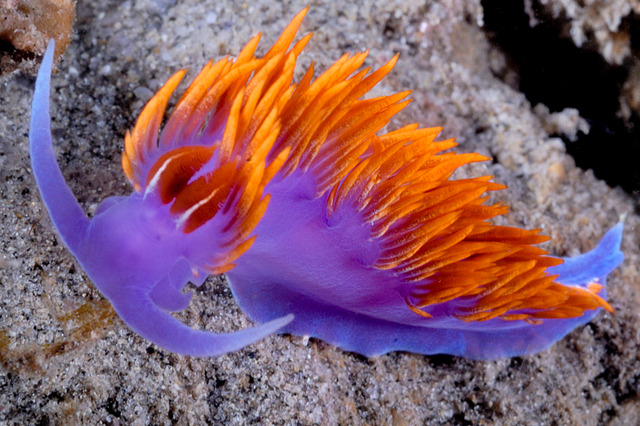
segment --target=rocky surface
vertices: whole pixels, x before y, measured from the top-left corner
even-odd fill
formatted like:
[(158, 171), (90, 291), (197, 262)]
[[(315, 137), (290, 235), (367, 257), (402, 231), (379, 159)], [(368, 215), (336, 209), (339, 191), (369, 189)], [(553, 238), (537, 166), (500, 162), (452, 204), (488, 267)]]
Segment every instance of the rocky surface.
[[(492, 197), (510, 204), (513, 210), (498, 222), (543, 230), (554, 239), (544, 246), (558, 256), (576, 255), (593, 247), (605, 231), (620, 220), (625, 220), (624, 263), (610, 278), (608, 294), (616, 314), (604, 313), (539, 355), (480, 363), (453, 357), (394, 353), (368, 359), (337, 349), (321, 341), (293, 336), (274, 336), (238, 352), (211, 359), (195, 359), (167, 353), (131, 332), (116, 315), (58, 240), (39, 198), (29, 165), (27, 132), (34, 77), (16, 74), (0, 86), (0, 173), (2, 180), (0, 282), (0, 422), (12, 424), (249, 424), (529, 424), (630, 424), (640, 416), (640, 334), (639, 219), (631, 197), (575, 167), (559, 139), (549, 136), (548, 131), (572, 134), (586, 127), (572, 109), (552, 116), (542, 106), (535, 109), (508, 83), (508, 60), (489, 43), (482, 27), (482, 8), (478, 0), (366, 1), (348, 2), (315, 1), (301, 29), (316, 33), (302, 57), (298, 77), (312, 60), (319, 72), (347, 51), (371, 50), (365, 65), (380, 66), (399, 51), (401, 58), (393, 72), (373, 91), (373, 96), (412, 88), (414, 101), (391, 122), (390, 129), (415, 121), (425, 126), (444, 126), (442, 137), (457, 137), (461, 151), (477, 151), (495, 160), (467, 167), (459, 175), (491, 174), (510, 187)], [(188, 65), (191, 78), (208, 59), (236, 53), (253, 34), (263, 30), (262, 53), (306, 2), (165, 0), (80, 2), (74, 36), (53, 79), (53, 127), (59, 161), (71, 188), (89, 213), (104, 197), (131, 192), (119, 165), (123, 136), (154, 91), (175, 71)], [(251, 325), (237, 307), (223, 279), (211, 279), (200, 288), (182, 319), (194, 326), (229, 331)]]

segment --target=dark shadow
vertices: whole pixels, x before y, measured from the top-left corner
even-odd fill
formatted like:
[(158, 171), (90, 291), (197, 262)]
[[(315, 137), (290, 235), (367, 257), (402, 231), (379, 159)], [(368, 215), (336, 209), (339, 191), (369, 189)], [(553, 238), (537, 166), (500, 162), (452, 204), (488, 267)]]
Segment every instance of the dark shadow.
[[(637, 196), (640, 192), (640, 121), (636, 115), (626, 122), (618, 116), (620, 90), (627, 77), (628, 69), (624, 66), (615, 66), (608, 63), (586, 43), (582, 48), (576, 47), (571, 39), (562, 35), (562, 23), (544, 15), (541, 9), (535, 11), (540, 19), (538, 25), (531, 27), (522, 0), (483, 0), (485, 29), (491, 41), (504, 52), (510, 65), (519, 76), (519, 87), (533, 106), (539, 103), (546, 105), (553, 113), (569, 107), (578, 109), (582, 117), (586, 119), (591, 128), (588, 136), (580, 132), (575, 143), (564, 139), (568, 154), (573, 156), (578, 166), (583, 169), (592, 169), (597, 177), (605, 181), (612, 187), (619, 186), (629, 193)], [(624, 24), (631, 29), (640, 25), (628, 19)], [(639, 27), (632, 34), (632, 41), (640, 35)]]

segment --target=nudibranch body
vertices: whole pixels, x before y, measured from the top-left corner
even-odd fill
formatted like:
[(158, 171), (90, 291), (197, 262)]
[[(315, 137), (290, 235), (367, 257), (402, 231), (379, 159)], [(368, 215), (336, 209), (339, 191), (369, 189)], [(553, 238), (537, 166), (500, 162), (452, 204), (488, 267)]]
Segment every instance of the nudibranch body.
[[(398, 57), (374, 72), (359, 70), (367, 54), (345, 55), (314, 81), (312, 66), (298, 83), (293, 82), (294, 66), (310, 35), (291, 45), (306, 11), (295, 17), (272, 48), (262, 58), (254, 55), (260, 36), (253, 38), (234, 60), (227, 58), (206, 65), (181, 97), (161, 131), (161, 122), (168, 100), (186, 72), (177, 72), (144, 108), (133, 130), (126, 134), (122, 165), (135, 190), (130, 196), (106, 199), (90, 221), (65, 183), (55, 160), (50, 132), (48, 96), (53, 43), (47, 51), (36, 83), (30, 133), (32, 164), (41, 195), (60, 236), (93, 281), (132, 330), (169, 351), (198, 356), (212, 356), (236, 350), (275, 332), (314, 336), (348, 350), (369, 356), (399, 350), (428, 354), (445, 353), (483, 360), (538, 352), (593, 317), (600, 308), (612, 310), (604, 298), (605, 278), (624, 259), (619, 249), (622, 225), (615, 226), (592, 252), (570, 259), (557, 259), (534, 245), (547, 240), (537, 232), (492, 225), (489, 219), (507, 212), (506, 206), (486, 204), (488, 192), (505, 188), (486, 177), (449, 180), (459, 166), (487, 159), (481, 155), (450, 152), (454, 141), (434, 141), (440, 129), (412, 125), (384, 134), (377, 134), (406, 103), (406, 92), (370, 99), (362, 97), (392, 69)], [(191, 295), (182, 292), (188, 281), (200, 286), (208, 274), (227, 273), (235, 297), (243, 311), (260, 326), (235, 333), (217, 334), (191, 329), (169, 315), (188, 306)]]

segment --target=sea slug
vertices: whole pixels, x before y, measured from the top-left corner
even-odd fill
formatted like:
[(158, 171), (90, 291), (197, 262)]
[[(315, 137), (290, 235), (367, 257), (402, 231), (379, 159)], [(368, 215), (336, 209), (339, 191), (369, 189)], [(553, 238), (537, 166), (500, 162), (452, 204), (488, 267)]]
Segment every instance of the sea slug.
[[(559, 259), (534, 246), (548, 239), (535, 231), (492, 225), (491, 218), (507, 213), (507, 206), (487, 203), (487, 192), (506, 188), (487, 177), (453, 180), (449, 178), (459, 166), (487, 159), (479, 154), (453, 152), (453, 140), (435, 141), (440, 129), (411, 125), (380, 135), (380, 131), (407, 103), (408, 92), (364, 100), (363, 96), (393, 68), (398, 56), (376, 71), (360, 68), (367, 54), (345, 55), (316, 79), (312, 65), (299, 82), (293, 82), (294, 66), (311, 34), (291, 45), (306, 11), (296, 16), (264, 57), (254, 55), (260, 35), (253, 38), (234, 60), (227, 58), (206, 65), (181, 97), (161, 130), (161, 122), (168, 99), (186, 72), (178, 71), (147, 104), (133, 129), (126, 134), (122, 166), (135, 191), (130, 196), (106, 198), (90, 221), (65, 183), (53, 152), (49, 112), (49, 92), (53, 42), (49, 44), (36, 83), (30, 129), (31, 166), (43, 201), (62, 240), (120, 316), (135, 332), (169, 351), (196, 356), (213, 356), (236, 350), (276, 332), (317, 337), (346, 350), (370, 356), (398, 350), (427, 354), (446, 353), (480, 360), (536, 353), (592, 318), (601, 308), (612, 310), (604, 298), (605, 277), (624, 259), (619, 249), (623, 225), (615, 226), (592, 252), (570, 259)], [(226, 273), (238, 305), (259, 326), (234, 333), (219, 334), (188, 328), (169, 314), (187, 307), (192, 295), (182, 290), (189, 281), (199, 287), (209, 274)]]

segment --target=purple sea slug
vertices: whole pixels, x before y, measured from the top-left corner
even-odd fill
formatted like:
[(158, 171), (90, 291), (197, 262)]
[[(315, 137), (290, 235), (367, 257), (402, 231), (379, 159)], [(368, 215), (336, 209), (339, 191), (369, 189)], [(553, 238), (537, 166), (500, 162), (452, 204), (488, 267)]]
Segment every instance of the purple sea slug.
[[(376, 71), (360, 68), (367, 54), (345, 55), (314, 81), (313, 64), (299, 82), (293, 82), (294, 65), (311, 34), (291, 46), (306, 10), (295, 17), (272, 48), (261, 58), (254, 54), (260, 36), (253, 37), (236, 58), (209, 62), (182, 95), (163, 128), (161, 123), (168, 99), (186, 72), (178, 71), (147, 104), (131, 132), (126, 133), (122, 165), (135, 190), (130, 196), (106, 198), (90, 221), (65, 183), (54, 154), (50, 129), (49, 98), (53, 42), (49, 45), (37, 78), (30, 128), (30, 149), (33, 169), (41, 197), (62, 240), (118, 314), (134, 331), (166, 350), (194, 356), (214, 356), (237, 350), (275, 332), (317, 337), (343, 349), (369, 356), (395, 351), (455, 355), (481, 360), (541, 352), (602, 309), (612, 310), (605, 298), (605, 277), (624, 259), (620, 247), (622, 224), (613, 227), (593, 251), (571, 259), (559, 259), (534, 246), (548, 239), (535, 231), (491, 225), (490, 218), (507, 213), (507, 206), (487, 203), (487, 192), (506, 188), (485, 177), (450, 180), (458, 166), (487, 159), (479, 154), (451, 152), (453, 140), (434, 141), (440, 129), (411, 125), (380, 135), (380, 131), (407, 103), (407, 92), (363, 100), (363, 96), (393, 68), (398, 56)], [(225, 335), (188, 328), (169, 313), (187, 308), (192, 294), (182, 291), (189, 281), (199, 287), (208, 275), (227, 273), (233, 294), (242, 310), (260, 326)]]

